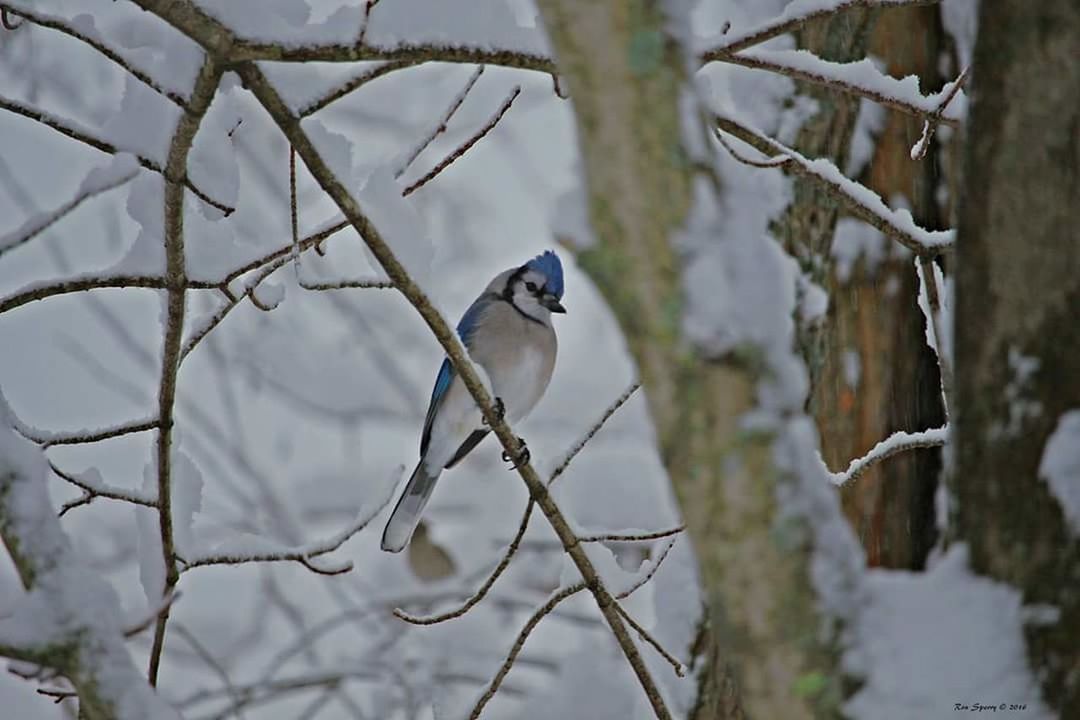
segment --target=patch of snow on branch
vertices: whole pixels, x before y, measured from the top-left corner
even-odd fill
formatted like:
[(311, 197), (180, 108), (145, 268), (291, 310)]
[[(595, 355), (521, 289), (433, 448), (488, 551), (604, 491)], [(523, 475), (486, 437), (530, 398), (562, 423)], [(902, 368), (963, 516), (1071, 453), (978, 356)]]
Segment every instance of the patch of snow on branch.
[(31, 574), (29, 590), (6, 609), (0, 624), (0, 646), (34, 652), (48, 652), (62, 645), (70, 647), (70, 666), (83, 687), (91, 687), (102, 701), (111, 705), (117, 719), (178, 719), (178, 714), (156, 695), (133, 664), (124, 642), (124, 621), (119, 611), (121, 604), (113, 589), (77, 558), (61, 526), (47, 492), (48, 466), (40, 450), (13, 432), (13, 415), (0, 395), (0, 525), (13, 556), (17, 554), (24, 569)]

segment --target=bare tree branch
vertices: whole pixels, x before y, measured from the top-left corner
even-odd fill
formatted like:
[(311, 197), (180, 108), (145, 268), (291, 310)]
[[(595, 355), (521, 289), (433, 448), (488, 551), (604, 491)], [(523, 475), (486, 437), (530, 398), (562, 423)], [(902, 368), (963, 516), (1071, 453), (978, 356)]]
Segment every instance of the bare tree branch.
[(679, 677), (685, 677), (686, 671), (685, 665), (664, 648), (658, 640), (643, 627), (632, 618), (627, 610), (620, 604), (618, 607), (620, 613), (629, 625), (638, 633), (640, 637), (655, 649), (672, 667), (675, 673)]
[(623, 600), (631, 595), (650, 581), (654, 576), (678, 539), (678, 535), (674, 535), (668, 541), (658, 557), (652, 561), (650, 566), (646, 573), (625, 590), (615, 595), (616, 600)]
[(573, 459), (600, 430), (604, 425), (630, 398), (641, 386), (640, 382), (635, 381), (632, 385), (627, 388), (604, 412), (601, 416), (571, 448), (553, 470), (550, 475), (547, 483), (549, 488), (561, 474), (563, 474)]
[(579, 537), (579, 541), (584, 543), (589, 542), (636, 542), (654, 540), (677, 535), (685, 530), (685, 525), (680, 525), (673, 528), (658, 531), (643, 533), (613, 533), (607, 534), (585, 535)]
[(394, 173), (395, 179), (400, 178), (418, 157), (438, 136), (446, 131), (449, 122), (459, 109), (479, 78), (483, 74), (485, 67), (480, 64), (469, 78), (464, 86), (453, 99), (434, 129), (423, 138), (410, 153), (403, 163)]
[(299, 116), (303, 118), (315, 114), (329, 105), (374, 80), (398, 70), (414, 67), (417, 63), (410, 60), (396, 60), (383, 63), (358, 75), (317, 99), (299, 109)]
[(530, 497), (523, 515), (517, 532), (498, 563), (480, 588), (461, 605), (453, 610), (435, 615), (423, 616), (412, 615), (399, 608), (395, 608), (393, 612), (395, 616), (406, 622), (417, 625), (431, 625), (453, 619), (462, 616), (483, 599), (501, 574), (509, 565), (518, 548), (527, 529), (529, 520), (534, 506), (534, 500)]
[(43, 213), (33, 215), (17, 229), (6, 235), (0, 237), (0, 258), (6, 253), (28, 242), (62, 219), (76, 209), (84, 202), (89, 199), (105, 193), (128, 182), (136, 175), (138, 171), (132, 171), (98, 186), (84, 187), (73, 199), (53, 210)]
[[(246, 549), (237, 551), (222, 550), (182, 559), (184, 573), (198, 567), (213, 565), (235, 565), (251, 563), (284, 562), (298, 562), (316, 574), (335, 575), (352, 570), (352, 562), (347, 562), (329, 567), (321, 567), (313, 564), (311, 560), (333, 552), (366, 527), (385, 507), (393, 496), (393, 484), (390, 484), (390, 491), (373, 510), (365, 515), (357, 517), (352, 523), (335, 534), (322, 540), (306, 543), (298, 547), (258, 552), (252, 552)], [(403, 468), (398, 468), (395, 473), (400, 474)]]
[(468, 151), (473, 145), (485, 136), (495, 127), (509, 109), (522, 90), (520, 86), (515, 86), (489, 120), (475, 133), (426, 174), (403, 190), (402, 195), (406, 197), (430, 181)]
[(136, 624), (129, 627), (124, 631), (124, 636), (129, 639), (143, 632), (156, 622), (157, 617), (165, 607), (173, 605), (183, 594), (179, 591), (176, 591), (164, 597), (158, 605), (142, 620)]
[(469, 720), (476, 720), (481, 714), (485, 706), (494, 696), (506, 676), (509, 672), (528, 637), (543, 618), (554, 610), (559, 603), (586, 588), (586, 583), (580, 582), (564, 588), (553, 594), (546, 603), (537, 610), (529, 619), (519, 633), (506, 659), (487, 688), (478, 700), (469, 716)]
[(388, 49), (367, 45), (347, 45), (341, 44), (284, 46), (280, 44), (239, 39), (234, 42), (229, 58), (234, 62), (264, 60), (297, 62), (409, 61), (413, 63), (436, 62), (495, 65), (504, 67), (531, 70), (550, 74), (556, 71), (555, 61), (550, 58), (533, 53), (503, 49), (433, 44), (400, 44)]

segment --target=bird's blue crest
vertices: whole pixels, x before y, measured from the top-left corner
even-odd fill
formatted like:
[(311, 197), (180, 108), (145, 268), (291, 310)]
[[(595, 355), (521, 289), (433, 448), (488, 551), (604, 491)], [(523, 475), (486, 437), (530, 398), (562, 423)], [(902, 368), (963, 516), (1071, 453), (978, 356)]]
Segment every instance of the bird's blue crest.
[(563, 271), (560, 259), (553, 251), (548, 250), (527, 262), (526, 266), (543, 274), (546, 278), (546, 288), (558, 298), (562, 298), (564, 290)]

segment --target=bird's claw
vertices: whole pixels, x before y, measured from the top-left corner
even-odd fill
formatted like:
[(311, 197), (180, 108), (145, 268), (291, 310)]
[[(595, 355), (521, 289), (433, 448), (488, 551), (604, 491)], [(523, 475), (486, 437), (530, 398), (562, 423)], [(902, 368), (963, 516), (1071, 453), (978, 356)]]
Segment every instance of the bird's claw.
[(524, 440), (521, 437), (517, 438), (519, 444), (519, 448), (516, 457), (512, 457), (505, 450), (502, 454), (502, 460), (511, 464), (509, 470), (513, 471), (518, 469), (530, 461), (531, 454)]
[[(504, 402), (499, 396), (494, 399), (494, 411), (497, 417), (500, 421), (505, 418), (506, 410)], [(491, 426), (485, 417), (483, 420), (483, 424), (487, 426)]]

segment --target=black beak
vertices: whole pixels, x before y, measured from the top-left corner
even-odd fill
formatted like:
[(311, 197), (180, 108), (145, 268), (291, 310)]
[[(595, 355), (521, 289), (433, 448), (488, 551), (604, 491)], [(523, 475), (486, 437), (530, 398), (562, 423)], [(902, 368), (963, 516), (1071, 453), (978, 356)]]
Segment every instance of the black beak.
[(565, 314), (567, 312), (565, 308), (554, 295), (546, 295), (541, 299), (541, 304), (552, 312)]

